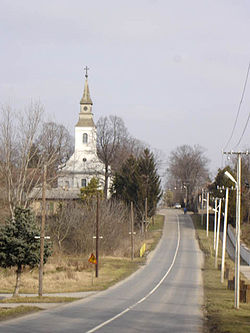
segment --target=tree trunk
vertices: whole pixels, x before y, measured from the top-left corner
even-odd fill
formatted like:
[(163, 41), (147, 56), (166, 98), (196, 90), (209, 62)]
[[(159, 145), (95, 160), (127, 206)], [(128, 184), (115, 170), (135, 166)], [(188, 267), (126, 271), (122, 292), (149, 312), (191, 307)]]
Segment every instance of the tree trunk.
[(18, 265), (18, 267), (16, 271), (16, 283), (13, 295), (13, 297), (19, 296), (19, 291), (21, 279), (21, 267), (22, 269), (21, 265)]
[(108, 167), (105, 167), (105, 176), (104, 191), (104, 198), (107, 199), (108, 193), (108, 180), (109, 174)]

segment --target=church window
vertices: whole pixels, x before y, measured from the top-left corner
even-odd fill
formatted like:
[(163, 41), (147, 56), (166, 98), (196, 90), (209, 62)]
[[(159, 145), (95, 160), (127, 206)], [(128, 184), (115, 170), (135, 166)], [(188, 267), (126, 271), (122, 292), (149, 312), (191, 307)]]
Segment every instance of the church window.
[(86, 180), (87, 179), (81, 179), (81, 187), (86, 187), (86, 182), (87, 184)]
[(85, 133), (83, 135), (82, 141), (83, 139), (83, 143), (88, 143), (88, 135), (89, 134)]

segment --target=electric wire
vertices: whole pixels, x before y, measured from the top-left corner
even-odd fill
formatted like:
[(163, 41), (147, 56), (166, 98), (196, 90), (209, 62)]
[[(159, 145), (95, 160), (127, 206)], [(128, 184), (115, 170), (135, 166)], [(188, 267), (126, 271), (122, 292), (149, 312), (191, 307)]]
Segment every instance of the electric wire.
[(250, 117), (250, 112), (249, 112), (247, 120), (244, 128), (241, 136), (236, 146), (234, 147), (238, 147), (244, 135), (247, 128)]
[(230, 136), (224, 148), (223, 147), (224, 152), (230, 142), (233, 136), (235, 130), (239, 115), (242, 103), (244, 97), (247, 84), (250, 68), (250, 64), (249, 62), (247, 73), (245, 80), (243, 89), (240, 101), (238, 108), (236, 117), (232, 131)]

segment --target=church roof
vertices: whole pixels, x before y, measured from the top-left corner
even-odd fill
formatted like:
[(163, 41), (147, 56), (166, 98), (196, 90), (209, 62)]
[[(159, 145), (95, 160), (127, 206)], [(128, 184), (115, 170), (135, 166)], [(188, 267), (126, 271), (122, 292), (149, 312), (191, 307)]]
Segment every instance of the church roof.
[(94, 118), (85, 119), (87, 118), (79, 118), (78, 123), (77, 121), (76, 127), (95, 127), (95, 125), (93, 119)]
[(93, 103), (91, 99), (89, 90), (88, 81), (88, 76), (86, 75), (84, 90), (83, 95), (81, 99), (80, 104), (88, 104), (93, 105)]
[[(80, 190), (78, 187), (77, 189), (73, 188), (68, 189), (64, 188), (49, 188), (51, 189), (46, 189), (46, 200), (70, 200), (79, 199), (80, 191)], [(42, 198), (42, 188), (40, 187), (34, 187), (29, 195), (29, 200), (41, 200)]]

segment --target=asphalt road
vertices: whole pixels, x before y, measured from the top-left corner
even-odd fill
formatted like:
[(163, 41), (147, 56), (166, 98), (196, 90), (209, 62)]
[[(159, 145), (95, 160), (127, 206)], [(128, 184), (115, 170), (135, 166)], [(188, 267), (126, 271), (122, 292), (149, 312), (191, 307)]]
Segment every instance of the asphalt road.
[(186, 333), (193, 332), (202, 332), (203, 318), (201, 308), (203, 299), (202, 276), (201, 278), (202, 255), (199, 249), (190, 217), (176, 210), (163, 210), (166, 218), (163, 236), (158, 246), (149, 260), (148, 264), (124, 281), (106, 291), (100, 292), (84, 300), (77, 301), (63, 306), (0, 324), (0, 333), (55, 332), (70, 332), (74, 333), (83, 332), (89, 333), (94, 332), (122, 333), (135, 332), (182, 332)]

